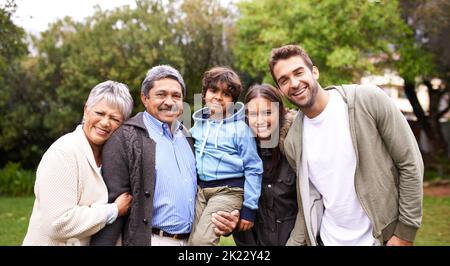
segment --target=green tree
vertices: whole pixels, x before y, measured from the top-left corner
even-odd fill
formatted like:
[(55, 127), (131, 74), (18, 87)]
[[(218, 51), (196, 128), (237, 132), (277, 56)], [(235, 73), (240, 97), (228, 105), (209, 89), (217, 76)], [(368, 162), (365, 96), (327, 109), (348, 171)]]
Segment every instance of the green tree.
[(82, 106), (90, 88), (97, 83), (106, 79), (114, 79), (128, 84), (135, 99), (135, 111), (142, 110), (139, 95), (140, 85), (148, 68), (160, 64), (170, 64), (180, 70), (184, 77), (188, 88), (187, 102), (193, 103), (193, 94), (200, 92), (200, 80), (203, 73), (211, 66), (230, 63), (230, 53), (228, 45), (230, 16), (217, 0), (193, 0), (179, 1), (139, 0), (135, 9), (124, 7), (109, 11), (97, 10), (94, 16), (90, 17), (83, 23), (77, 23), (68, 18), (57, 22), (39, 38), (34, 41), (38, 51), (38, 69), (43, 69), (38, 78), (52, 97), (49, 103), (51, 112), (46, 116), (44, 123), (54, 137), (71, 130), (74, 124), (81, 119)]
[[(446, 0), (417, 0), (409, 1), (401, 0), (402, 14), (403, 18), (411, 27), (414, 31), (415, 45), (420, 47), (428, 51), (434, 55), (432, 59), (436, 66), (436, 70), (428, 75), (423, 75), (418, 83), (413, 75), (405, 75), (405, 91), (413, 107), (414, 112), (425, 133), (428, 140), (432, 147), (431, 154), (436, 157), (443, 156), (443, 154), (448, 154), (446, 150), (447, 146), (442, 130), (440, 121), (444, 114), (450, 110), (450, 47), (448, 44), (450, 41), (450, 15), (448, 11), (450, 8), (450, 2)], [(425, 112), (417, 99), (415, 89), (419, 83), (426, 85), (430, 103), (428, 113)], [(438, 87), (432, 86), (431, 79), (438, 76), (444, 82)], [(420, 69), (409, 73), (418, 73)], [(411, 67), (416, 67), (412, 62)], [(416, 59), (420, 59), (415, 53)], [(448, 100), (444, 100), (446, 96)]]
[(14, 13), (17, 7), (14, 1), (7, 1), (5, 4), (0, 6), (0, 70), (3, 75), (0, 76), (0, 80), (4, 86), (6, 77), (5, 74), (10, 74), (11, 70), (11, 62), (15, 61), (21, 58), (27, 54), (27, 49), (26, 45), (24, 41), (24, 30), (13, 23), (11, 17)]
[(13, 23), (11, 17), (14, 13), (16, 9), (16, 5), (14, 1), (8, 1), (0, 7), (0, 116), (0, 166), (4, 165), (8, 161), (20, 161), (24, 158), (26, 161), (40, 153), (39, 149), (36, 143), (41, 141), (39, 134), (35, 134), (34, 130), (40, 128), (38, 114), (42, 108), (38, 93), (35, 92), (31, 86), (32, 76), (26, 71), (29, 64), (26, 57), (28, 53), (24, 30)]
[[(358, 81), (364, 73), (375, 73), (394, 63), (395, 54), (401, 49), (396, 45), (412, 39), (412, 32), (399, 16), (399, 9), (396, 1), (371, 1), (363, 0), (353, 1), (337, 0), (315, 1), (308, 0), (300, 1), (291, 0), (285, 1), (262, 0), (260, 1), (246, 1), (239, 4), (239, 9), (242, 15), (237, 23), (237, 44), (234, 50), (235, 58), (242, 70), (248, 71), (266, 82), (271, 82), (267, 64), (268, 57), (272, 48), (290, 43), (296, 43), (305, 48), (321, 71), (321, 84), (325, 84)], [(376, 59), (381, 59), (377, 64), (372, 63)]]
[(189, 93), (188, 100), (192, 103), (194, 93), (200, 92), (200, 77), (206, 69), (217, 64), (229, 64), (231, 60), (228, 42), (232, 35), (229, 31), (232, 20), (230, 15), (218, 0), (136, 0), (137, 8), (125, 6), (108, 11), (97, 8), (95, 14), (78, 23), (69, 17), (57, 21), (39, 36), (31, 36), (36, 54), (26, 57), (26, 49), (19, 59), (20, 71), (12, 72), (12, 76), (16, 81), (7, 92), (16, 96), (8, 98), (8, 104), (15, 107), (8, 109), (8, 121), (3, 121), (1, 141), (7, 151), (3, 164), (7, 161), (24, 161), (26, 166), (32, 168), (37, 164), (42, 154), (54, 140), (73, 129), (82, 119), (83, 107), (91, 88), (96, 84), (108, 79), (116, 80), (128, 84), (135, 101), (135, 112), (142, 110), (139, 96), (141, 83), (148, 69), (159, 64), (169, 64), (180, 70), (186, 81)]
[(186, 0), (181, 2), (181, 12), (179, 15), (178, 32), (182, 54), (185, 61), (184, 75), (186, 84), (189, 89), (187, 99), (188, 103), (193, 103), (193, 93), (201, 93), (201, 79), (204, 72), (213, 66), (224, 65), (231, 65), (232, 61), (230, 48), (230, 44), (233, 37), (233, 29), (234, 15), (230, 6), (223, 6), (219, 0)]
[(42, 70), (38, 77), (42, 86), (50, 97), (49, 101), (50, 111), (46, 117), (44, 123), (51, 136), (55, 137), (72, 130), (75, 124), (81, 120), (83, 107), (91, 88), (96, 84), (108, 79), (120, 81), (128, 85), (134, 98), (136, 111), (141, 109), (139, 94), (141, 81), (150, 67), (160, 64), (170, 64), (182, 69), (183, 61), (180, 51), (176, 44), (176, 36), (171, 32), (172, 23), (170, 14), (165, 8), (162, 1), (137, 1), (138, 7), (134, 9), (124, 7), (109, 11), (97, 10), (95, 14), (82, 23), (75, 22), (68, 18), (57, 22), (39, 38), (35, 42), (38, 52), (38, 68)]
[(1, 50), (1, 67), (6, 66), (8, 80), (3, 78), (0, 82), (9, 86), (2, 87), (0, 101), (2, 117), (0, 143), (3, 165), (8, 161), (21, 161), (26, 168), (34, 168), (49, 145), (63, 134), (73, 130), (81, 120), (83, 112), (83, 106), (90, 90), (94, 85), (108, 79), (116, 80), (128, 84), (135, 101), (136, 109), (142, 110), (139, 97), (140, 85), (148, 69), (156, 64), (170, 64), (183, 70), (184, 64), (173, 28), (174, 22), (171, 10), (165, 7), (166, 1), (143, 1), (137, 1), (137, 8), (122, 7), (111, 11), (104, 11), (98, 8), (95, 14), (82, 22), (76, 22), (67, 17), (52, 24), (50, 28), (39, 37), (33, 36), (33, 45), (37, 52), (35, 56), (26, 56), (27, 52), (23, 30), (15, 26), (10, 20), (10, 14), (2, 10), (1, 17), (2, 27)]
[[(442, 149), (442, 139), (436, 132), (437, 116), (429, 119), (419, 104), (415, 90), (417, 78), (427, 79), (436, 73), (435, 57), (420, 43), (416, 41), (417, 33), (427, 23), (419, 23), (415, 30), (408, 25), (402, 17), (398, 1), (359, 0), (355, 1), (335, 0), (314, 1), (310, 0), (299, 1), (291, 0), (284, 1), (262, 0), (258, 1), (246, 1), (239, 4), (239, 9), (242, 15), (237, 23), (237, 44), (234, 50), (235, 58), (241, 70), (249, 72), (261, 81), (272, 82), (267, 64), (271, 48), (294, 42), (304, 47), (321, 71), (321, 85), (325, 85), (353, 82), (358, 84), (363, 74), (376, 74), (387, 68), (394, 68), (405, 80), (405, 91), (422, 126), (433, 141), (430, 154)], [(433, 0), (441, 3), (441, 12), (448, 13), (448, 1)], [(448, 29), (448, 19), (443, 24), (442, 29)], [(420, 14), (415, 18), (423, 18)], [(428, 3), (433, 1), (418, 1)], [(446, 42), (435, 42), (441, 44)]]

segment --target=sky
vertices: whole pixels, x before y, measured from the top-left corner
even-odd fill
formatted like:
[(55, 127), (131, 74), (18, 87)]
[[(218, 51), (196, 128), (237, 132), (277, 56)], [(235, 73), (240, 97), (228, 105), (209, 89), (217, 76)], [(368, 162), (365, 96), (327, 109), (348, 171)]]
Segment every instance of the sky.
[[(22, 27), (29, 33), (37, 34), (47, 29), (49, 24), (68, 15), (77, 21), (81, 21), (94, 13), (94, 5), (100, 5), (101, 9), (106, 10), (125, 5), (136, 6), (134, 0), (15, 0), (18, 8), (13, 16), (13, 22)], [(0, 5), (3, 6), (7, 0), (0, 0)]]

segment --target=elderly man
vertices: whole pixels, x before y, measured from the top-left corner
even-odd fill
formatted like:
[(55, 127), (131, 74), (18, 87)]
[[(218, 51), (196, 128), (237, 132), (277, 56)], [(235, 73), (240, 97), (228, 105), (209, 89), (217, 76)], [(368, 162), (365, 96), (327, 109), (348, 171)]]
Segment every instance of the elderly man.
[[(183, 99), (186, 94), (185, 84), (179, 72), (170, 66), (164, 65), (151, 68), (142, 84), (141, 91), (141, 100), (146, 109), (124, 123), (112, 136), (103, 149), (103, 174), (109, 193), (110, 202), (123, 192), (129, 191), (133, 197), (133, 202), (128, 216), (119, 218), (112, 224), (106, 227), (91, 239), (91, 245), (112, 245), (116, 244), (146, 246), (173, 246), (186, 245), (193, 224), (196, 189), (196, 176), (195, 159), (192, 146), (192, 140), (184, 127), (177, 119), (183, 112)], [(229, 232), (236, 227), (238, 214), (223, 213), (213, 219), (217, 228), (216, 232), (224, 234)]]

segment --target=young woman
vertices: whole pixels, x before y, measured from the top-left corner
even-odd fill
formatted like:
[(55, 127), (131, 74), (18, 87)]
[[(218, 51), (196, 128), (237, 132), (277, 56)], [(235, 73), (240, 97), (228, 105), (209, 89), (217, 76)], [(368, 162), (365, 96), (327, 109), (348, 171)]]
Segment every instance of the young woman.
[(260, 85), (258, 84), (251, 87), (245, 97), (245, 102), (247, 110), (247, 121), (249, 126), (257, 138), (258, 152), (263, 162), (264, 173), (263, 175), (261, 195), (253, 229), (246, 232), (236, 232), (233, 234), (236, 245), (269, 245), (273, 246), (278, 245), (285, 245), (294, 226), (296, 215), (298, 210), (296, 196), (296, 178), (295, 173), (288, 163), (283, 153), (283, 148), (282, 143), (295, 116), (296, 112), (285, 109), (280, 92), (271, 85), (264, 84)]

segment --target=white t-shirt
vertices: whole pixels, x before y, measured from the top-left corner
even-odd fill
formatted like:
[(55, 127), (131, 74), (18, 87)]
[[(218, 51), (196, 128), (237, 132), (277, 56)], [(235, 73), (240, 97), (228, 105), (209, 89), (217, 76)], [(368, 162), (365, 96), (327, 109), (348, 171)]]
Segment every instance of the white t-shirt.
[(329, 101), (324, 111), (312, 119), (305, 116), (303, 124), (303, 139), (304, 155), (302, 159), (307, 161), (309, 180), (322, 195), (325, 208), (320, 229), (320, 235), (324, 245), (375, 245), (377, 242), (372, 235), (372, 223), (362, 208), (356, 194), (354, 178), (356, 167), (356, 156), (350, 133), (347, 105), (336, 90), (330, 90), (329, 95)]

